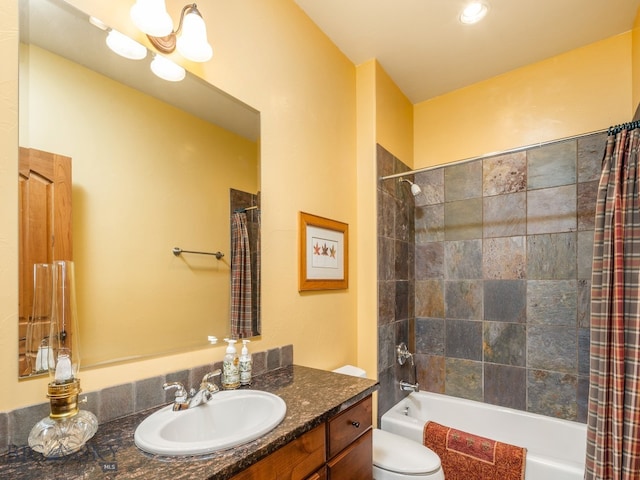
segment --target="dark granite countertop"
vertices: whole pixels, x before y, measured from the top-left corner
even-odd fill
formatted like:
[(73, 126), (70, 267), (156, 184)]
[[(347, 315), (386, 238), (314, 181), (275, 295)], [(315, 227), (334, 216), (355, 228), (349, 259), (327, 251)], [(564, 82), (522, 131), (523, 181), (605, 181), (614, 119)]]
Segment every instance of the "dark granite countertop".
[(100, 425), (97, 433), (78, 453), (59, 459), (48, 459), (26, 447), (17, 448), (0, 458), (0, 478), (57, 480), (94, 479), (154, 479), (158, 480), (201, 479), (225, 480), (239, 472), (373, 392), (377, 387), (377, 381), (354, 377), (295, 365), (254, 377), (251, 388), (270, 392), (279, 396), (286, 402), (287, 410), (285, 418), (275, 429), (258, 439), (235, 448), (202, 456), (180, 457), (163, 457), (142, 452), (134, 445), (134, 431), (138, 424), (147, 416), (160, 407), (131, 415)]

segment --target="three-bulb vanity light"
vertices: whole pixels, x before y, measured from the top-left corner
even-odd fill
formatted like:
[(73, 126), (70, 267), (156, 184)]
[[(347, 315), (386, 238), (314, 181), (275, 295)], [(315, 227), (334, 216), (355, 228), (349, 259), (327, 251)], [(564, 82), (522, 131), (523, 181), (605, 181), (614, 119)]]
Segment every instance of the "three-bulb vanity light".
[[(164, 0), (138, 0), (131, 8), (130, 13), (131, 18), (136, 27), (145, 33), (152, 45), (161, 53), (170, 54), (176, 50), (185, 58), (194, 62), (207, 62), (212, 56), (212, 48), (208, 42), (205, 22), (195, 3), (183, 6), (177, 29), (173, 30), (173, 21), (167, 12)], [(117, 54), (129, 59), (136, 60), (144, 59), (147, 54), (147, 48), (138, 42), (123, 34), (106, 26), (98, 19), (91, 17), (90, 22), (94, 25), (108, 32), (106, 40), (107, 46)], [(185, 76), (184, 68), (162, 55), (154, 54), (150, 67), (153, 73), (164, 80), (173, 81), (181, 81)]]
[(170, 53), (177, 49), (182, 56), (194, 62), (207, 62), (212, 56), (212, 49), (207, 40), (206, 25), (195, 3), (186, 5), (182, 10), (177, 30), (173, 31), (173, 23), (166, 9), (165, 0), (137, 0), (130, 10), (130, 15), (136, 27), (146, 34), (150, 41), (157, 50), (164, 53)]

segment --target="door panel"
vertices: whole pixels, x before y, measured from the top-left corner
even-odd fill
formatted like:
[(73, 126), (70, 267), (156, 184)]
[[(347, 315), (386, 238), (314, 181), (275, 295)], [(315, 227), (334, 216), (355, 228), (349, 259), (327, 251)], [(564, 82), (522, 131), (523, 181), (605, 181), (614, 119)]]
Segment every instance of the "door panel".
[(25, 357), (25, 347), (26, 327), (31, 312), (33, 291), (33, 264), (38, 263), (50, 263), (56, 260), (72, 260), (72, 227), (71, 204), (72, 185), (71, 170), (71, 158), (43, 151), (21, 147), (19, 153), (19, 356), (19, 375), (29, 375)]

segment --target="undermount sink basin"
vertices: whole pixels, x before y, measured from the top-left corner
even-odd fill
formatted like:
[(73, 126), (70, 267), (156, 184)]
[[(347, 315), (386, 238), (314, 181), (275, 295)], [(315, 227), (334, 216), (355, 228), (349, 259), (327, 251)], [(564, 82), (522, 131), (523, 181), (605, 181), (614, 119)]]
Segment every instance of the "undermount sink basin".
[(186, 410), (174, 411), (170, 405), (150, 415), (142, 421), (135, 431), (134, 440), (138, 448), (149, 453), (172, 456), (204, 454), (237, 446), (259, 438), (277, 426), (285, 416), (287, 404), (279, 397), (267, 392), (255, 390), (234, 390), (215, 393), (209, 402)]

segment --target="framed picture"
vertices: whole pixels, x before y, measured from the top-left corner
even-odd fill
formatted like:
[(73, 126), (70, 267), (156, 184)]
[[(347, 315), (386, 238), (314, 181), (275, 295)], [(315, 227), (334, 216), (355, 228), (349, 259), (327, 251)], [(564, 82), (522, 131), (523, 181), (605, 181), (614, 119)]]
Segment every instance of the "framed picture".
[(302, 212), (300, 212), (299, 221), (300, 260), (299, 265), (299, 291), (334, 289), (348, 289), (348, 224)]

